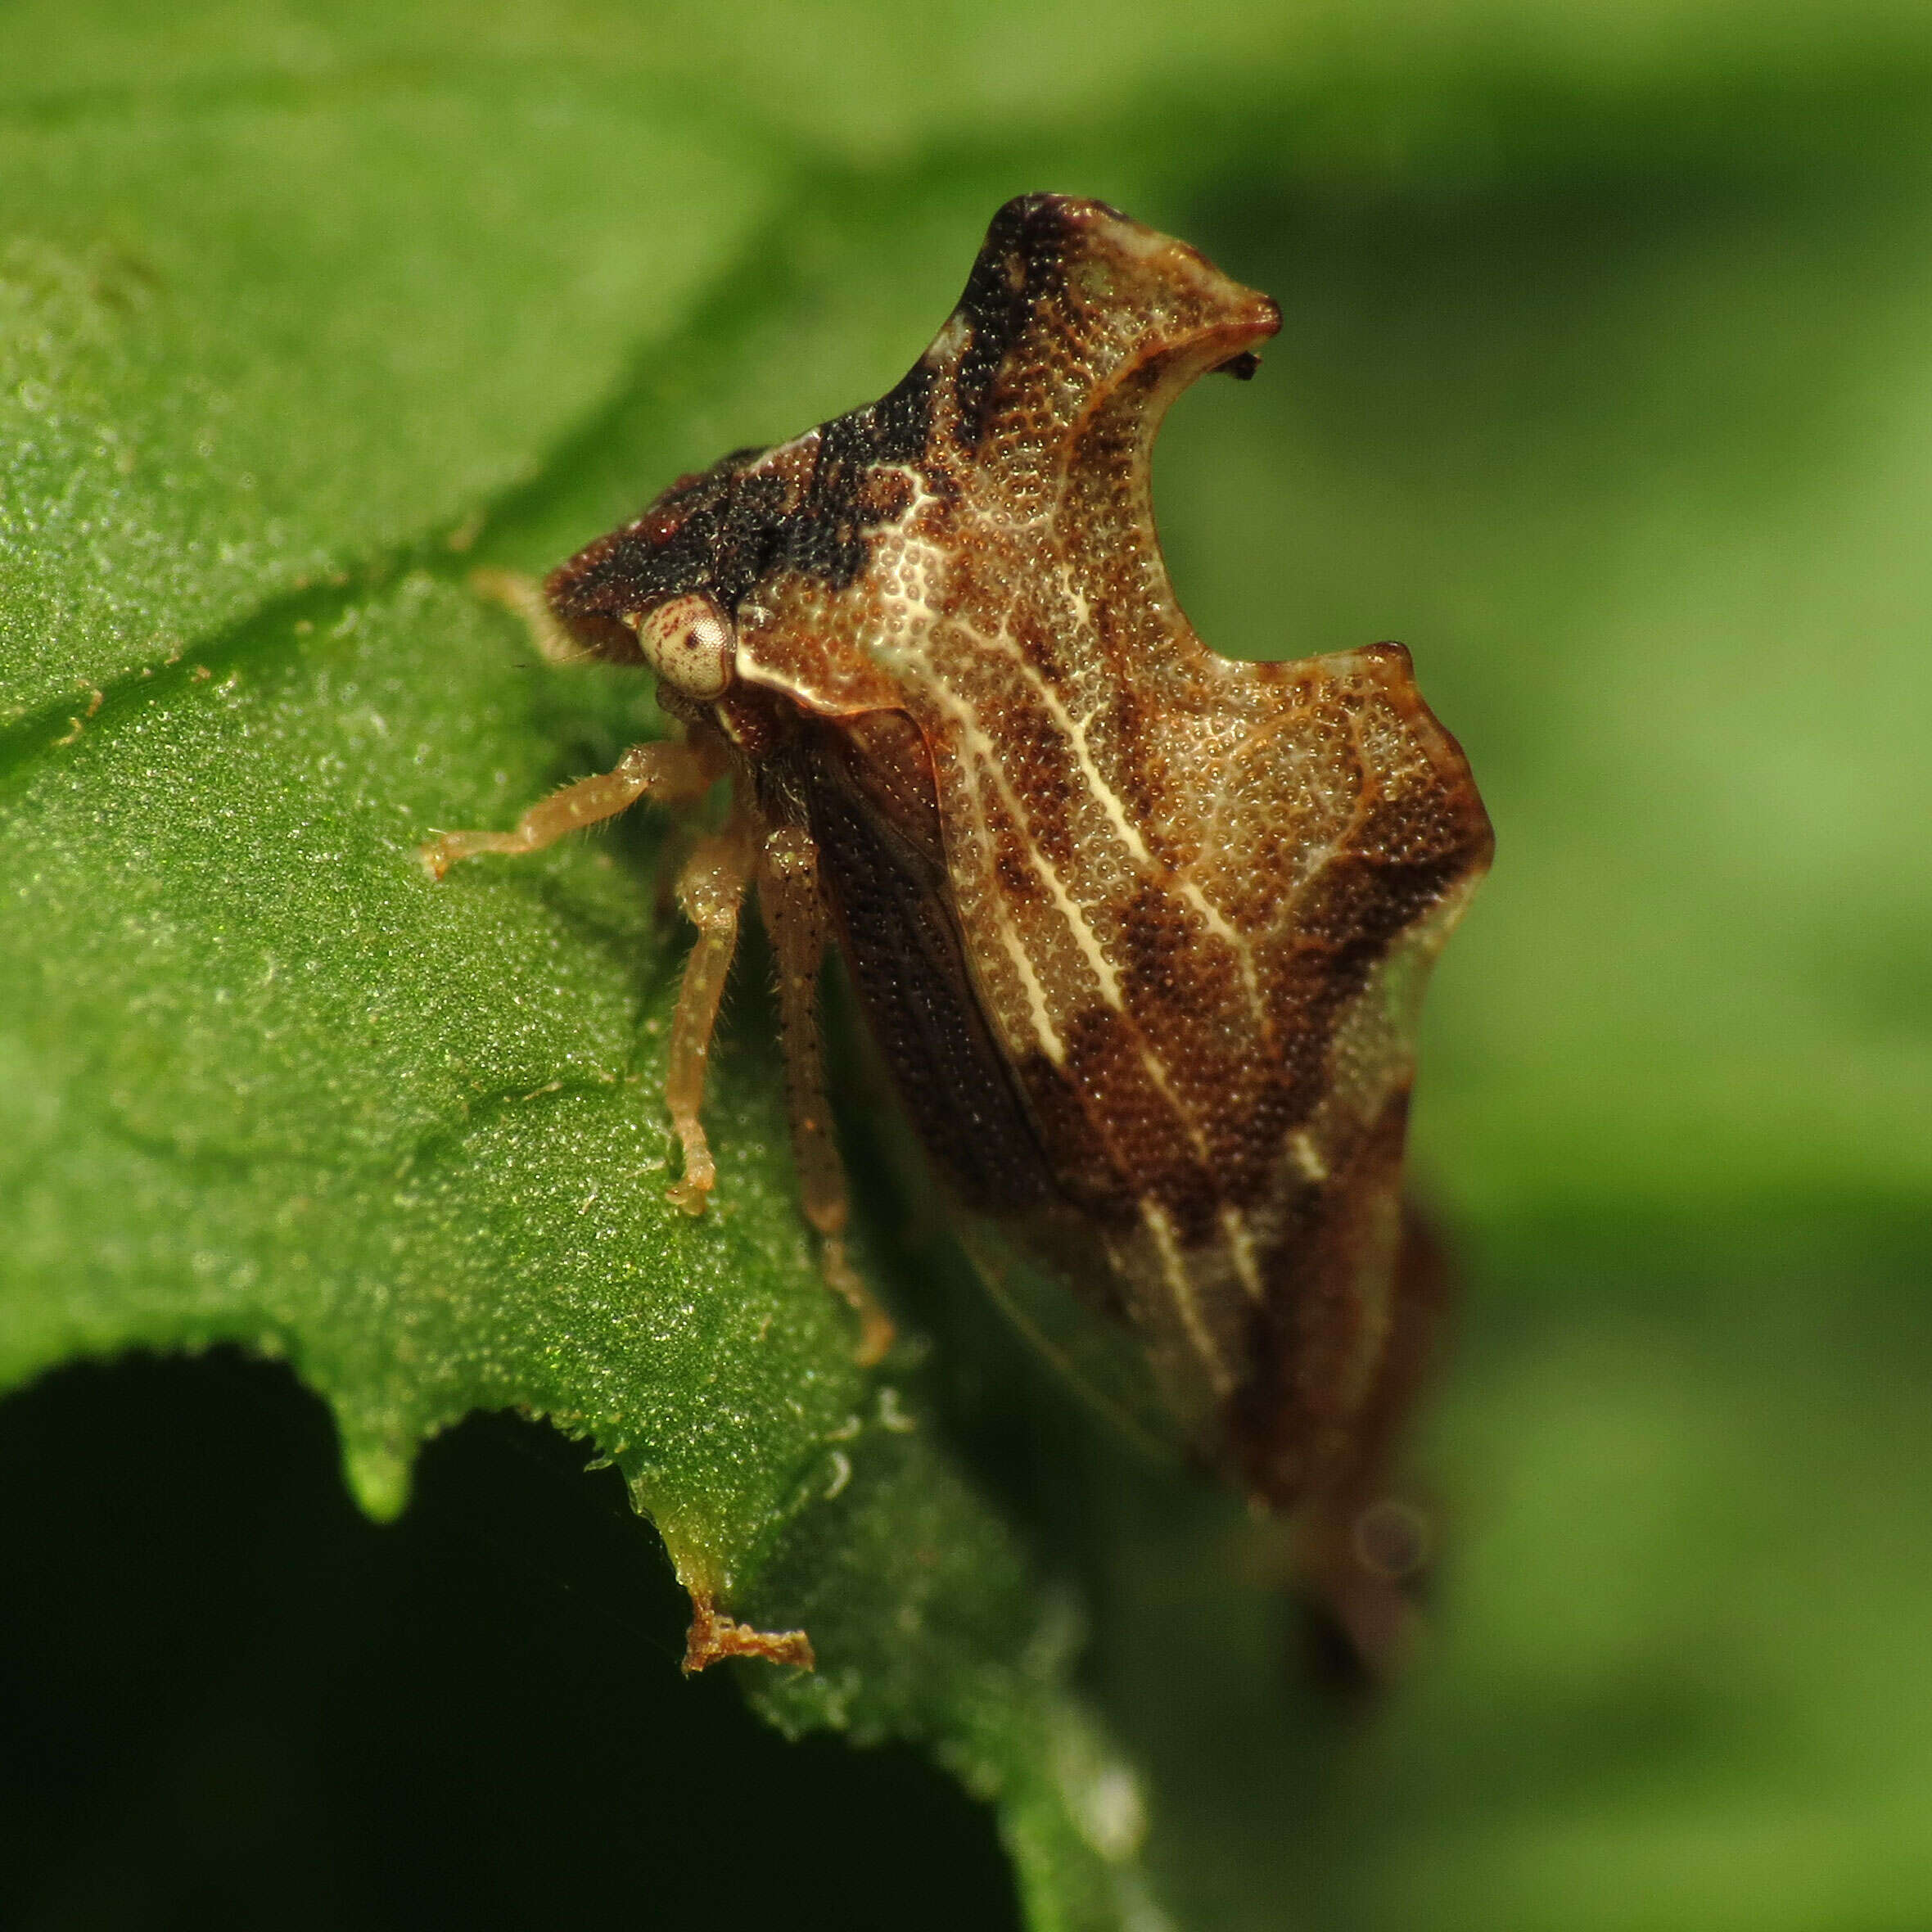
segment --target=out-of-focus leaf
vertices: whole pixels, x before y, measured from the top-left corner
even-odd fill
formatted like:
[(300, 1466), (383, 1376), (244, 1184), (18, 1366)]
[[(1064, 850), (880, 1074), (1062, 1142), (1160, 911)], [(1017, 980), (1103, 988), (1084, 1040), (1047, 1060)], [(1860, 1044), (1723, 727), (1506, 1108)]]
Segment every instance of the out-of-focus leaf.
[(1932, 606), (1931, 363), (1924, 333), (1932, 207), (1913, 174), (1795, 182), (1777, 166), (1652, 194), (1645, 174), (1469, 188), (1295, 187), (1222, 203), (1204, 216), (1284, 298), (1287, 323), (1253, 399), (1212, 395), (1172, 432), (1165, 481), (1170, 544), (1205, 633), (1241, 655), (1334, 649), (1387, 634), (1411, 644), (1424, 691), (1465, 742), (1498, 828), (1498, 862), (1433, 984), (1415, 1130), (1422, 1170), (1465, 1214), (1501, 1234), (1573, 1216), (1782, 1217), (1859, 1201), (1894, 1216), (1932, 1192), (1932, 1137), (1922, 1130), (1932, 1066), (1919, 973), (1932, 958), (1932, 896), (1920, 848), (1932, 815), (1932, 765), (1912, 755), (1932, 702), (1923, 616)]

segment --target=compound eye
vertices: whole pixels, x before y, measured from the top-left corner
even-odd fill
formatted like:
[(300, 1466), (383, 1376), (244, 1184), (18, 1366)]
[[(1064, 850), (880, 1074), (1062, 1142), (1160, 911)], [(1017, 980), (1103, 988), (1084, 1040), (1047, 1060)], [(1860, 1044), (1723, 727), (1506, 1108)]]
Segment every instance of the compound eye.
[(644, 657), (660, 677), (682, 694), (697, 699), (717, 698), (727, 689), (734, 676), (735, 632), (731, 622), (709, 595), (690, 591), (626, 619), (635, 629)]

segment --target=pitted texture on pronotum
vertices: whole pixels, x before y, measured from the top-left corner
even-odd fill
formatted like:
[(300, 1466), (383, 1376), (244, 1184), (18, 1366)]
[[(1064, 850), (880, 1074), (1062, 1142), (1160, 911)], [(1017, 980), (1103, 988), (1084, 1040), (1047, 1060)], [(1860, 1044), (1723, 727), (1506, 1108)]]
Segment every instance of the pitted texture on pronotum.
[(1095, 203), (1036, 195), (1000, 210), (957, 309), (909, 375), (879, 403), (676, 484), (639, 520), (590, 547), (550, 580), (554, 610), (589, 649), (635, 661), (639, 613), (701, 593), (736, 625), (735, 683), (714, 700), (665, 692), (694, 741), (729, 760), (759, 834), (804, 829), (817, 847), (816, 887), (911, 1117), (959, 1198), (1070, 1272), (1079, 1291), (1140, 1337), (1166, 1397), (1200, 1453), (1262, 1498), (1287, 1503), (1346, 1458), (1387, 1352), (1415, 1004), (1422, 975), (1488, 859), (1491, 832), (1460, 749), (1423, 705), (1398, 645), (1286, 664), (1232, 663), (1204, 648), (1176, 604), (1152, 521), (1149, 449), (1168, 404), (1204, 371), (1250, 375), (1279, 312), (1186, 247)]

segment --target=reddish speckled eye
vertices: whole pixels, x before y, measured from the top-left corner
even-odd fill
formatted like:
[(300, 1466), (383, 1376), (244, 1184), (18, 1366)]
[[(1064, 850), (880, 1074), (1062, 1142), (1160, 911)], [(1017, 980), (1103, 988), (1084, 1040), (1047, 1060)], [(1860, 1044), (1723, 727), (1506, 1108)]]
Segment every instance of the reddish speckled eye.
[(645, 657), (654, 670), (680, 693), (698, 700), (720, 697), (732, 682), (735, 670), (736, 634), (732, 622), (707, 594), (692, 591), (674, 598), (648, 611), (628, 616), (625, 621), (635, 629)]

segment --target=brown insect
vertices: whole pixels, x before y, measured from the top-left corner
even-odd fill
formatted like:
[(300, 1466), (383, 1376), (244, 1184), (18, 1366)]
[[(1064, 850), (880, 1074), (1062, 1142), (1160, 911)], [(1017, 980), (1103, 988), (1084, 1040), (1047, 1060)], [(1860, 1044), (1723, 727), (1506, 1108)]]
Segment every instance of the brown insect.
[(643, 513), (556, 571), (544, 586), (554, 624), (580, 652), (651, 669), (683, 742), (649, 743), (534, 808), (511, 833), (453, 832), (425, 849), (434, 873), (477, 852), (528, 852), (639, 801), (694, 801), (728, 776), (735, 801), (726, 828), (702, 838), (679, 879), (679, 901), (697, 930), (674, 1025), (666, 1091), (685, 1162), (672, 1199), (699, 1212), (715, 1178), (699, 1115), (706, 1053), (747, 886), (754, 879), (777, 956), (800, 1186), (832, 1280), (860, 1309), (868, 1359), (892, 1333), (843, 1257), (846, 1193), (824, 1100), (815, 989), (823, 949), (833, 939), (909, 1117), (959, 1208), (1133, 1341), (1195, 1455), (1270, 1506), (1356, 1489), (1413, 1371), (1398, 1280), (1400, 1175), (1420, 982), (1490, 857), (1491, 831), (1461, 752), (1420, 700), (1400, 645), (1282, 664), (1232, 662), (1205, 648), (1176, 607), (1149, 503), (1149, 449), (1164, 410), (1202, 372), (1251, 376), (1280, 313), (1197, 254), (1098, 203), (1038, 194), (996, 214), (957, 309), (906, 377), (878, 403), (676, 482)]

